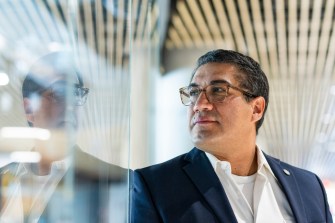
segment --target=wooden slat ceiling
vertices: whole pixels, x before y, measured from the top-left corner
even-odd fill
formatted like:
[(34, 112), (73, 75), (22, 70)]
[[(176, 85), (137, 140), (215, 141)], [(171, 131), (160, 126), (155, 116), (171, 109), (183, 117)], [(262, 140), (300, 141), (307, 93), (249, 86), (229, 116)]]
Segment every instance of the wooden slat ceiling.
[(158, 41), (156, 31), (158, 16), (158, 7), (155, 1), (141, 0), (132, 0), (130, 5), (130, 1), (119, 0), (111, 1), (88, 1), (84, 0), (78, 1), (30, 0), (25, 1), (19, 0), (5, 0), (0, 2), (0, 12), (2, 16), (0, 23), (0, 38), (1, 42), (0, 59), (1, 69), (10, 74), (12, 84), (16, 83), (15, 89), (20, 89), (20, 82), (32, 62), (42, 55), (59, 48), (73, 48), (81, 59), (78, 63), (84, 74), (90, 77), (100, 74), (101, 70), (97, 71), (95, 66), (100, 63), (104, 65), (106, 70), (112, 66), (114, 70), (128, 71), (130, 39), (133, 48), (139, 46), (144, 48), (146, 44), (151, 44)]
[[(335, 56), (335, 0), (194, 0), (180, 1), (172, 1), (170, 17), (166, 38), (163, 45), (164, 51), (177, 52), (181, 50), (222, 48), (236, 50), (249, 55), (258, 61), (268, 75), (271, 87), (269, 108), (264, 125), (259, 133), (259, 137), (265, 146), (265, 151), (293, 164), (316, 171), (321, 177), (335, 179), (335, 79), (334, 62)], [(20, 83), (31, 62), (44, 53), (58, 47), (73, 47), (81, 59), (78, 63), (91, 87), (114, 80), (122, 80), (125, 84), (129, 65), (129, 53), (137, 47), (145, 48), (145, 44), (157, 43), (159, 39), (157, 31), (160, 14), (155, 0), (138, 0), (126, 1), (122, 0), (106, 1), (100, 0), (92, 1), (80, 0), (76, 1), (44, 0), (2, 0), (0, 4), (0, 64), (10, 75), (11, 85), (1, 88), (1, 98), (9, 92), (6, 97), (15, 102), (11, 111), (1, 111), (0, 125), (22, 126), (26, 124), (20, 102)], [(127, 111), (127, 107), (106, 106), (109, 102), (103, 99), (113, 95), (115, 104), (119, 103), (124, 94), (109, 86), (110, 91), (102, 91), (92, 96), (96, 104), (87, 103), (91, 113), (86, 113), (86, 126), (94, 125), (99, 131), (92, 130), (89, 134), (98, 138), (102, 134), (110, 135), (114, 134), (113, 138), (122, 138), (126, 127), (122, 126), (113, 132), (104, 131), (106, 120), (117, 125), (122, 125), (120, 119), (104, 118), (116, 113), (120, 116)]]
[(270, 103), (265, 122), (259, 134), (259, 138), (265, 145), (265, 151), (293, 164), (315, 171), (323, 177), (335, 179), (335, 99), (334, 83), (335, 73), (334, 67), (335, 61), (335, 0), (239, 0), (235, 1), (227, 0), (178, 0), (173, 2), (171, 17), (164, 49), (170, 52), (190, 51), (196, 48), (207, 49), (221, 48), (235, 50), (246, 54), (258, 61), (269, 78), (270, 84)]

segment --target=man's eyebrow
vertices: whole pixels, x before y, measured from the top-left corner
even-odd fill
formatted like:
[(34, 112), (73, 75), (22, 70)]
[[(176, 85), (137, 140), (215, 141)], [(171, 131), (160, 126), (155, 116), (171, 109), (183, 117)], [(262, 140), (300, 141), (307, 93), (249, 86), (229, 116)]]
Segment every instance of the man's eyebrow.
[[(231, 85), (230, 84), (228, 81), (221, 79), (217, 80), (212, 80), (210, 83), (210, 85), (224, 83)], [(195, 83), (191, 83), (190, 82), (189, 87), (196, 87), (201, 86), (199, 84)]]
[(218, 80), (214, 80), (210, 82), (210, 84), (214, 84), (225, 83), (230, 85), (231, 84), (227, 81), (222, 79)]
[(195, 83), (191, 83), (187, 86), (190, 87), (198, 87), (200, 85)]

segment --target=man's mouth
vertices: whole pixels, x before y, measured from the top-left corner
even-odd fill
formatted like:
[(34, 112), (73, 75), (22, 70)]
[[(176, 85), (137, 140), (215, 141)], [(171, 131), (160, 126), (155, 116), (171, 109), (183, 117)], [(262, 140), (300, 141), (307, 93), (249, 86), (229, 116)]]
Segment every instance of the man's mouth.
[(216, 120), (210, 117), (205, 117), (205, 116), (203, 117), (194, 117), (194, 119), (193, 124), (195, 125), (197, 124), (202, 125), (207, 124), (211, 124), (216, 122)]
[(215, 122), (216, 121), (208, 120), (197, 120), (193, 123), (196, 124), (210, 124)]
[(58, 125), (59, 128), (66, 128), (70, 127), (73, 128), (77, 128), (77, 126), (76, 122), (67, 120), (63, 120), (65, 121), (61, 121)]

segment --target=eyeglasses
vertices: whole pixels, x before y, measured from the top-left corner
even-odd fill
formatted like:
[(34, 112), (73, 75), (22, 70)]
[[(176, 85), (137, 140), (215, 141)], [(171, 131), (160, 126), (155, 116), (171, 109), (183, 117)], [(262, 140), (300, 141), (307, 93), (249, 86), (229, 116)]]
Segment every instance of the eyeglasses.
[(48, 99), (53, 103), (58, 104), (66, 103), (67, 101), (67, 97), (69, 97), (70, 101), (76, 106), (81, 106), (85, 104), (89, 91), (89, 89), (81, 86), (77, 84), (72, 85), (74, 86), (69, 86), (70, 89), (69, 89), (72, 94), (67, 95), (67, 86), (63, 84), (55, 84), (50, 87), (50, 88), (43, 90), (40, 94)]
[(194, 105), (198, 99), (202, 91), (203, 92), (204, 92), (208, 101), (211, 103), (218, 103), (223, 102), (226, 97), (228, 94), (230, 88), (234, 89), (241, 92), (242, 93), (248, 97), (252, 98), (256, 97), (258, 97), (254, 95), (237, 87), (233, 86), (227, 82), (223, 81), (223, 82), (214, 83), (202, 88), (196, 85), (192, 85), (185, 87), (179, 89), (180, 96), (182, 102), (185, 106)]

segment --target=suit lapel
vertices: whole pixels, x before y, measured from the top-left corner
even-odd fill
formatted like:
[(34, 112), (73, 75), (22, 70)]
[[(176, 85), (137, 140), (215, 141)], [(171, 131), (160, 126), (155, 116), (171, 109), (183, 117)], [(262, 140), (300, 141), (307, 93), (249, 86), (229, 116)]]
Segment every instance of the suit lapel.
[(265, 154), (265, 156), (274, 174), (277, 178), (282, 187), (283, 190), (287, 198), (292, 210), (296, 220), (296, 222), (305, 222), (305, 217), (306, 215), (303, 202), (302, 201), (300, 191), (297, 185), (295, 177), (293, 173), (293, 171), (291, 171), (289, 167), (282, 167), (280, 161), (269, 156)]
[(195, 148), (190, 152), (189, 152), (185, 158), (189, 162), (184, 166), (184, 170), (194, 184), (212, 209), (215, 214), (220, 221), (221, 222), (237, 223), (237, 221), (224, 190), (219, 180), (206, 156), (204, 152)]

